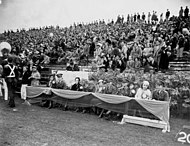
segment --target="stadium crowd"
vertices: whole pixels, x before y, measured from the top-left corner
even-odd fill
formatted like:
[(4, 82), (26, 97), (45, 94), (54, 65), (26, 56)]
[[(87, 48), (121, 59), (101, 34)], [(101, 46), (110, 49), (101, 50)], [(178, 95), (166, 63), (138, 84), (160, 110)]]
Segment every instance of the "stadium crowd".
[[(107, 71), (110, 70), (123, 72), (125, 70), (133, 68), (136, 69), (143, 68), (145, 73), (151, 70), (158, 71), (166, 71), (169, 67), (169, 61), (176, 59), (182, 59), (184, 54), (188, 56), (190, 47), (190, 35), (189, 31), (190, 27), (190, 19), (188, 6), (184, 9), (181, 7), (179, 11), (179, 16), (170, 16), (170, 12), (168, 9), (164, 18), (163, 13), (158, 16), (157, 12), (153, 11), (153, 13), (148, 13), (147, 18), (145, 14), (140, 15), (139, 13), (132, 15), (128, 15), (126, 19), (122, 16), (118, 16), (116, 21), (112, 21), (107, 23), (103, 20), (87, 24), (80, 23), (64, 28), (49, 26), (51, 27), (33, 28), (28, 30), (6, 31), (1, 35), (2, 40), (10, 43), (12, 47), (11, 53), (13, 60), (8, 58), (8, 63), (12, 63), (19, 67), (17, 71), (21, 73), (18, 77), (22, 77), (23, 85), (30, 84), (35, 86), (39, 85), (40, 75), (40, 71), (39, 67), (49, 64), (59, 64), (63, 65), (67, 64), (67, 70), (73, 71), (77, 71), (80, 69), (76, 66), (81, 63), (83, 60), (99, 70)], [(54, 76), (50, 76), (52, 78), (48, 84), (49, 87), (65, 89), (66, 85), (62, 81), (61, 76), (57, 75), (57, 81), (54, 81)], [(0, 63), (3, 67), (7, 65), (6, 54), (8, 53), (2, 51), (3, 56)], [(81, 80), (76, 78), (76, 85), (71, 87), (72, 90), (82, 91), (78, 83)], [(143, 88), (138, 90), (139, 96), (144, 89)], [(148, 86), (149, 82), (145, 84)], [(101, 88), (96, 91), (99, 92)], [(33, 71), (30, 73), (27, 71)]]
[[(79, 23), (81, 24), (75, 24), (69, 27), (63, 28), (50, 26), (50, 27), (35, 28), (27, 30), (23, 29), (15, 31), (5, 31), (1, 36), (4, 40), (10, 43), (12, 47), (11, 53), (19, 57), (16, 62), (19, 64), (27, 64), (32, 63), (37, 65), (52, 64), (64, 64), (68, 63), (68, 65), (79, 64), (81, 60), (85, 59), (89, 63), (89, 57), (92, 62), (92, 67), (95, 63), (97, 68), (105, 68), (105, 72), (110, 68), (114, 70), (117, 68), (122, 72), (127, 68), (152, 67), (156, 70), (163, 70), (168, 69), (169, 61), (175, 58), (179, 58), (183, 57), (184, 52), (188, 52), (190, 47), (189, 30), (190, 25), (189, 16), (189, 10), (187, 6), (184, 10), (182, 6), (179, 12), (179, 16), (170, 16), (170, 12), (168, 9), (165, 15), (165, 20), (162, 12), (159, 19), (157, 12), (153, 11), (153, 13), (148, 13), (147, 18), (143, 12), (142, 17), (139, 13), (132, 15), (128, 15), (125, 21), (124, 16), (118, 16), (117, 20), (106, 23), (104, 21), (97, 21), (87, 24)], [(73, 70), (73, 66), (68, 69)]]

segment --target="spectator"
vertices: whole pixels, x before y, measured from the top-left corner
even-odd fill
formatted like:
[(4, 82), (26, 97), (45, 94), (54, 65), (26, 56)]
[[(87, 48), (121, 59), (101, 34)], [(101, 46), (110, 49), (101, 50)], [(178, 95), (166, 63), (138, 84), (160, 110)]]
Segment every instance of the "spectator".
[[(75, 80), (75, 85), (74, 83), (71, 87), (71, 90), (78, 91), (83, 91), (83, 87), (80, 82), (80, 78), (78, 77), (76, 77)], [(85, 113), (87, 109), (83, 108), (78, 108), (77, 106), (76, 112), (81, 111), (84, 113)]]
[(118, 57), (117, 62), (117, 67), (120, 71), (121, 74), (125, 69), (126, 67), (126, 65), (122, 59)]
[(134, 68), (134, 61), (131, 56), (129, 56), (129, 60), (127, 62), (127, 68), (130, 69)]
[(33, 65), (32, 70), (31, 76), (29, 78), (31, 81), (31, 86), (39, 86), (40, 84), (41, 75), (40, 74), (38, 70), (37, 71), (37, 66), (35, 65)]
[(78, 91), (83, 91), (83, 88), (81, 84), (80, 83), (80, 79), (81, 78), (77, 77), (75, 79), (75, 84), (72, 85), (71, 90)]
[(156, 83), (156, 87), (154, 91), (153, 90), (152, 99), (154, 100), (165, 101), (169, 101), (169, 96), (168, 92), (164, 89), (164, 83), (161, 81)]
[(166, 47), (162, 47), (160, 53), (161, 55), (160, 56), (159, 69), (163, 71), (164, 72), (168, 69), (169, 65), (169, 57), (167, 52), (168, 52), (167, 48)]
[(121, 41), (121, 50), (123, 54), (124, 52), (124, 55), (127, 59), (127, 53), (128, 49), (125, 43), (123, 42), (125, 41)]
[(150, 90), (148, 89), (149, 87), (149, 82), (147, 81), (143, 81), (142, 88), (140, 88), (138, 89), (136, 94), (135, 97), (136, 98), (141, 99), (145, 99), (149, 100), (152, 99), (152, 95)]
[(61, 73), (59, 73), (55, 76), (57, 76), (56, 81), (56, 88), (59, 89), (66, 89), (66, 87), (67, 89), (66, 84), (63, 78)]
[(183, 18), (183, 15), (184, 11), (182, 6), (179, 11), (179, 17), (182, 18)]
[(69, 71), (73, 71), (73, 67), (71, 66), (73, 66), (73, 62), (69, 63), (67, 63), (67, 65), (66, 70)]
[(161, 25), (164, 21), (163, 18), (163, 13), (161, 13), (160, 16), (160, 23)]
[(96, 87), (96, 91), (94, 92), (103, 93), (105, 92), (105, 88), (104, 81), (103, 80), (99, 80), (97, 86)]
[(48, 87), (52, 88), (56, 88), (56, 81), (55, 74), (51, 74), (49, 78), (49, 80), (47, 86)]
[(143, 11), (142, 16), (142, 20), (145, 21), (146, 17), (146, 16)]
[(150, 24), (151, 17), (151, 13), (149, 11), (148, 16), (148, 24)]
[(134, 61), (135, 58), (141, 58), (142, 54), (142, 51), (140, 47), (136, 41), (133, 46), (133, 48), (130, 55)]
[(184, 11), (184, 17), (187, 18), (189, 17), (189, 9), (187, 5)]
[(158, 71), (158, 63), (154, 60), (152, 56), (149, 56), (147, 60), (148, 60), (149, 65), (154, 69), (152, 70)]
[(184, 47), (184, 38), (183, 33), (182, 35), (180, 31), (179, 34), (179, 35), (177, 47), (177, 57), (178, 59), (182, 59), (183, 55)]
[(26, 86), (30, 85), (30, 81), (29, 77), (31, 76), (31, 72), (29, 68), (27, 67), (29, 66), (23, 66), (22, 73), (20, 77), (21, 79), (21, 99), (24, 99), (26, 104), (27, 103), (28, 103), (26, 100)]
[(142, 66), (140, 61), (139, 58), (135, 58), (134, 61), (134, 68), (137, 69), (138, 69)]
[[(49, 80), (47, 84), (47, 87), (54, 88), (56, 88), (56, 81), (55, 74), (51, 74), (49, 78)], [(49, 99), (51, 98), (48, 98), (48, 96), (52, 96), (50, 95), (46, 95), (47, 97), (45, 100), (42, 100), (41, 104), (44, 108), (44, 105), (46, 107), (47, 105), (49, 109), (53, 107), (53, 101)]]
[(169, 8), (168, 10), (167, 8), (166, 16), (166, 20), (169, 20), (170, 14)]
[(74, 62), (73, 71), (80, 71), (78, 64), (75, 60)]

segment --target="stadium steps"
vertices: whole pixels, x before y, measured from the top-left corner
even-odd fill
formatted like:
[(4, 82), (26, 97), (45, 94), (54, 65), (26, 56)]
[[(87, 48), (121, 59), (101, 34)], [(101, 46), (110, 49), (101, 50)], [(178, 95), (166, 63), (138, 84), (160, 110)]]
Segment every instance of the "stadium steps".
[(170, 65), (170, 69), (174, 71), (190, 71), (190, 61), (188, 61), (184, 60), (186, 61), (182, 60), (178, 61), (180, 60), (175, 60), (169, 63)]

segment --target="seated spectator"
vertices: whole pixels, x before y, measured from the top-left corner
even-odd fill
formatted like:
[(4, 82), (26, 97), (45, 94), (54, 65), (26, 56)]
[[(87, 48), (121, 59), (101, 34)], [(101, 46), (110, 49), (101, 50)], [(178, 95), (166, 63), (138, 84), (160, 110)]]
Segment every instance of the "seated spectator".
[(134, 59), (133, 61), (131, 56), (129, 56), (129, 60), (127, 62), (127, 68), (130, 69), (134, 68), (135, 63), (134, 65)]
[(128, 87), (129, 85), (128, 89), (129, 91), (128, 92), (128, 96), (131, 97), (135, 97), (135, 95), (136, 93), (134, 84), (132, 83), (133, 82), (129, 83)]
[(103, 63), (104, 67), (103, 67), (107, 73), (107, 71), (109, 65), (109, 61), (107, 57), (105, 56), (103, 56)]
[(73, 71), (80, 71), (78, 64), (75, 60), (74, 62)]
[(149, 82), (147, 81), (143, 81), (142, 88), (140, 88), (138, 89), (136, 94), (135, 97), (135, 98), (140, 99), (148, 99), (148, 100), (152, 99), (152, 95), (150, 90), (148, 89), (149, 87)]
[(109, 64), (108, 68), (113, 70), (114, 71), (115, 70), (117, 66), (117, 62), (113, 59), (111, 59), (109, 60)]
[[(71, 90), (78, 91), (83, 91), (83, 87), (80, 82), (80, 78), (78, 77), (76, 77), (75, 80), (75, 85), (74, 83), (71, 87)], [(85, 108), (77, 107), (75, 111), (77, 112), (82, 111), (83, 114), (84, 112), (85, 114), (86, 110)]]
[(81, 78), (77, 77), (75, 79), (75, 84), (72, 85), (71, 90), (78, 91), (83, 91), (83, 87), (80, 83), (80, 79)]
[(47, 86), (48, 87), (52, 88), (56, 88), (56, 81), (55, 74), (51, 74), (53, 75), (50, 75), (49, 80)]
[(118, 57), (117, 62), (117, 67), (120, 71), (121, 74), (126, 68), (126, 65), (122, 59)]
[(164, 89), (164, 83), (160, 81), (156, 83), (156, 89), (153, 91), (152, 96), (153, 101), (154, 100), (165, 101), (169, 101), (169, 96), (168, 92)]
[(97, 57), (101, 55), (102, 51), (102, 44), (100, 43), (98, 43), (96, 47), (96, 49), (94, 53), (95, 59), (99, 58)]
[(135, 58), (134, 63), (134, 67), (135, 69), (139, 69), (141, 67), (141, 63), (139, 59), (140, 58)]
[(103, 68), (105, 69), (104, 58), (102, 56), (98, 56), (97, 62), (97, 66), (99, 70)]
[(50, 57), (43, 53), (41, 53), (40, 60), (40, 64), (45, 65), (49, 64), (50, 62)]
[(158, 64), (154, 59), (152, 56), (148, 56), (148, 58), (147, 58), (149, 66), (155, 70), (156, 72), (158, 69)]
[(124, 53), (121, 53), (121, 59), (124, 63), (126, 67), (127, 61), (127, 56), (126, 58)]
[(133, 46), (133, 48), (130, 55), (131, 55), (133, 60), (138, 57), (139, 59), (142, 55), (142, 51), (141, 48), (136, 41)]
[(74, 64), (68, 63), (67, 64), (66, 70), (69, 71), (73, 71), (72, 65)]
[(31, 81), (31, 86), (39, 86), (40, 84), (41, 75), (40, 74), (38, 70), (37, 71), (37, 66), (33, 65), (32, 68), (32, 72), (30, 77), (29, 78)]
[(104, 81), (103, 80), (99, 80), (97, 86), (96, 87), (96, 91), (94, 92), (103, 93), (104, 93), (105, 89)]
[[(147, 81), (143, 81), (142, 87), (138, 89), (135, 95), (136, 100), (137, 99), (141, 99), (148, 100), (152, 99), (152, 95), (150, 90), (148, 89), (149, 87), (149, 82)], [(146, 115), (143, 113), (146, 113), (142, 107), (143, 106), (141, 106), (137, 104), (132, 105), (134, 104), (130, 105), (131, 112), (132, 110), (133, 112), (133, 116), (138, 116), (143, 117)]]
[[(47, 87), (54, 88), (56, 88), (56, 81), (55, 74), (51, 74), (49, 78), (49, 80), (47, 84)], [(50, 108), (49, 109), (53, 107), (53, 102), (51, 99), (50, 101), (48, 97), (47, 99), (43, 100), (42, 99), (41, 106), (46, 107)], [(52, 95), (46, 95), (47, 97)]]
[(66, 84), (63, 78), (61, 73), (59, 73), (57, 74), (56, 83), (56, 88), (59, 89), (66, 89)]

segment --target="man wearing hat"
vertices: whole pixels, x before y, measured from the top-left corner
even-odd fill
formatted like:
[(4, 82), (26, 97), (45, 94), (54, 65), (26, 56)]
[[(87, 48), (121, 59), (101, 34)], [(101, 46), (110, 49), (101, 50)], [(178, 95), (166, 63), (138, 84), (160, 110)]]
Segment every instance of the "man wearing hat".
[(56, 88), (59, 89), (66, 89), (66, 84), (64, 80), (63, 81), (62, 73), (59, 73), (55, 76), (57, 76), (56, 81)]
[(3, 66), (7, 64), (7, 60), (9, 55), (9, 53), (11, 50), (11, 45), (9, 43), (5, 42), (1, 42), (0, 45), (0, 63), (3, 67), (5, 67)]

